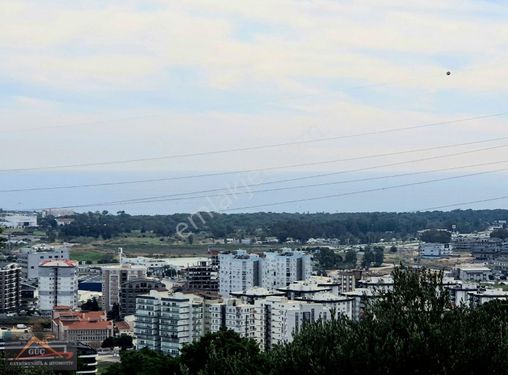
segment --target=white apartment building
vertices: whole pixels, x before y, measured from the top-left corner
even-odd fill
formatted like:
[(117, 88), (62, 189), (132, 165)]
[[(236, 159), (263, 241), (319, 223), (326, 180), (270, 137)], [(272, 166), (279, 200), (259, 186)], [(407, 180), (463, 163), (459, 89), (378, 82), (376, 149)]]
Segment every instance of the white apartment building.
[(8, 213), (7, 214), (0, 216), (0, 225), (9, 228), (16, 228), (18, 229), (30, 227), (38, 227), (37, 220), (37, 214)]
[(50, 314), (55, 306), (67, 306), (71, 308), (76, 308), (78, 304), (78, 280), (76, 263), (70, 260), (46, 260), (39, 266), (39, 310), (44, 314)]
[(135, 320), (135, 334), (137, 338), (137, 344), (138, 348), (148, 347), (153, 350), (157, 350), (175, 356), (179, 354), (183, 345), (197, 340), (204, 335), (205, 331), (204, 306), (205, 306), (203, 298), (190, 294), (176, 293), (172, 294), (167, 291), (159, 291), (153, 290), (148, 294), (137, 297)]
[(312, 273), (312, 257), (304, 252), (300, 251), (293, 251), (289, 249), (282, 249), (282, 252), (268, 252), (264, 254), (264, 258), (261, 258), (260, 268), (261, 278), (261, 286), (270, 289), (275, 289), (286, 286), (295, 281), (308, 279)]
[(212, 332), (217, 332), (222, 328), (226, 328), (232, 330), (237, 333), (242, 337), (251, 338), (255, 338), (254, 310), (255, 310), (254, 305), (242, 302), (242, 300), (235, 298), (231, 298), (224, 301), (211, 303), (206, 307), (209, 318), (207, 319), (208, 325), (207, 329)]
[(269, 350), (273, 345), (286, 343), (292, 341), (294, 336), (300, 331), (305, 324), (321, 320), (325, 321), (331, 319), (331, 313), (328, 307), (320, 304), (312, 303), (301, 301), (291, 301), (284, 297), (269, 297), (263, 300), (259, 300), (255, 302), (254, 318), (255, 332), (255, 338), (263, 350)]
[(234, 252), (224, 253), (219, 254), (219, 293), (223, 296), (227, 297), (232, 292), (237, 292), (246, 290), (260, 285), (259, 274), (259, 269), (260, 257), (255, 254), (249, 254), (244, 250), (238, 250)]
[(48, 260), (65, 260), (69, 259), (69, 251), (66, 247), (56, 248), (42, 247), (44, 248), (25, 248), (21, 249), (17, 257), (17, 262), (20, 266), (22, 270), (22, 276), (30, 280), (34, 280), (38, 278), (39, 266), (40, 263)]
[(102, 276), (102, 306), (106, 311), (110, 311), (115, 303), (120, 304), (120, 292), (121, 286), (124, 282), (136, 279), (142, 279), (147, 277), (147, 268), (143, 266), (135, 266), (127, 264), (122, 265), (118, 265), (106, 266), (101, 268)]
[(422, 242), (419, 247), (420, 252), (420, 256), (425, 257), (446, 257), (452, 255), (452, 246), (448, 243), (430, 243)]
[(271, 290), (284, 287), (297, 280), (304, 280), (310, 277), (312, 273), (312, 269), (311, 256), (299, 251), (292, 251), (284, 248), (281, 252), (268, 252), (261, 256), (254, 254), (249, 254), (244, 250), (237, 250), (236, 252), (219, 254), (219, 291), (221, 295), (225, 297), (230, 296), (232, 292), (242, 292), (248, 289), (258, 286)]

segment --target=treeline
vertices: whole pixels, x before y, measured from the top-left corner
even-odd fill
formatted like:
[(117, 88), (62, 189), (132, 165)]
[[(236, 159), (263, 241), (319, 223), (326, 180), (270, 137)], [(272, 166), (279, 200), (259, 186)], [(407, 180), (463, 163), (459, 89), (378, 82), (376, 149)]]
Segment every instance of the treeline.
[(385, 294), (367, 307), (362, 320), (355, 322), (345, 318), (305, 325), (292, 342), (275, 347), (263, 353), (255, 341), (241, 337), (232, 331), (224, 331), (208, 334), (198, 341), (184, 347), (179, 357), (171, 357), (151, 350), (125, 351), (121, 354), (121, 363), (112, 365), (104, 373), (108, 375), (184, 374), (219, 375), (262, 375), (378, 374), (418, 374), (423, 375), (448, 374), (508, 374), (508, 302), (494, 301), (476, 308), (451, 307), (449, 297), (442, 285), (442, 275), (420, 269), (397, 269), (394, 273), (394, 291)]
[(469, 232), (483, 230), (495, 220), (508, 220), (508, 210), (456, 210), (449, 212), (438, 211), (407, 213), (374, 212), (370, 213), (256, 213), (234, 214), (204, 213), (191, 215), (187, 214), (157, 215), (130, 215), (122, 211), (112, 214), (105, 211), (76, 214), (73, 223), (59, 227), (53, 218), (41, 218), (40, 224), (48, 233), (48, 237), (58, 238), (67, 240), (79, 237), (110, 238), (133, 231), (148, 232), (161, 236), (175, 236), (179, 222), (185, 224), (187, 232), (215, 238), (233, 237), (238, 238), (263, 238), (273, 236), (283, 241), (289, 238), (301, 241), (319, 237), (336, 238), (342, 243), (370, 243), (377, 242), (381, 239), (405, 239), (414, 238), (418, 230), (439, 228), (451, 230), (454, 224), (459, 232)]

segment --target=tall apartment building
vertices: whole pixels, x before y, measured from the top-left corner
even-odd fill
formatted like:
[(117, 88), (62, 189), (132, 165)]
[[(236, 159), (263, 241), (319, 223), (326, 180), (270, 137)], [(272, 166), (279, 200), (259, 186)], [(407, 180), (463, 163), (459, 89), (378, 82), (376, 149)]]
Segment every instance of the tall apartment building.
[(135, 279), (129, 280), (125, 282), (121, 285), (120, 294), (120, 312), (122, 316), (131, 315), (135, 314), (136, 308), (136, 300), (137, 296), (149, 293), (151, 290), (162, 289), (166, 286), (161, 282), (157, 280), (144, 278), (142, 279)]
[(208, 314), (206, 329), (212, 332), (217, 332), (222, 328), (226, 328), (232, 330), (237, 333), (242, 337), (251, 338), (255, 338), (255, 324), (254, 316), (255, 308), (253, 304), (244, 303), (239, 299), (235, 298), (231, 298), (224, 301), (218, 302), (212, 302), (205, 306), (205, 313)]
[(17, 257), (17, 262), (20, 266), (22, 270), (22, 276), (29, 280), (36, 280), (38, 277), (38, 272), (40, 263), (49, 260), (64, 260), (69, 259), (69, 252), (66, 247), (52, 249), (50, 248), (35, 249), (37, 248), (27, 248), (21, 249)]
[(218, 292), (219, 288), (219, 273), (218, 256), (212, 256), (212, 258), (205, 261), (201, 261), (194, 265), (187, 267), (184, 272), (186, 281), (185, 285), (185, 289), (191, 291)]
[(40, 264), (39, 269), (39, 309), (41, 313), (48, 314), (52, 312), (54, 306), (67, 306), (71, 308), (77, 307), (78, 301), (78, 280), (76, 263), (70, 260), (47, 260)]
[(143, 266), (136, 266), (128, 264), (123, 264), (121, 265), (115, 265), (102, 267), (102, 308), (107, 311), (110, 311), (115, 303), (120, 304), (120, 293), (122, 284), (130, 280), (145, 278), (147, 277), (147, 268)]
[(18, 311), (21, 306), (21, 269), (18, 264), (5, 262), (6, 263), (0, 263), (0, 314), (8, 313)]
[(222, 296), (229, 296), (231, 292), (243, 291), (256, 286), (260, 286), (259, 272), (260, 262), (260, 257), (255, 254), (249, 254), (244, 250), (236, 250), (238, 251), (219, 254), (219, 291)]
[(291, 301), (284, 297), (273, 296), (262, 300), (255, 301), (254, 319), (255, 331), (255, 338), (262, 349), (267, 350), (271, 348), (275, 345), (291, 342), (293, 338), (302, 328), (305, 324), (321, 320), (325, 321), (331, 319), (332, 313), (328, 307), (320, 304), (300, 301)]
[(232, 253), (224, 253), (219, 255), (219, 291), (222, 296), (228, 296), (233, 292), (240, 292), (258, 286), (271, 290), (284, 287), (297, 280), (304, 280), (310, 277), (312, 273), (312, 269), (311, 256), (299, 251), (293, 251), (284, 249), (280, 252), (268, 252), (261, 256), (254, 254), (249, 254), (244, 250), (238, 250)]
[(261, 274), (261, 286), (270, 289), (275, 289), (286, 286), (295, 281), (300, 280), (305, 280), (311, 276), (312, 272), (312, 264), (311, 266), (312, 257), (301, 251), (293, 251), (284, 249), (280, 252), (267, 252), (261, 260), (260, 272)]
[(146, 347), (173, 355), (178, 355), (183, 345), (197, 340), (204, 335), (205, 330), (204, 321), (204, 300), (200, 297), (189, 294), (177, 293), (171, 294), (167, 291), (160, 291), (152, 290), (149, 294), (137, 297), (135, 320), (135, 334), (137, 338), (137, 344), (138, 348)]

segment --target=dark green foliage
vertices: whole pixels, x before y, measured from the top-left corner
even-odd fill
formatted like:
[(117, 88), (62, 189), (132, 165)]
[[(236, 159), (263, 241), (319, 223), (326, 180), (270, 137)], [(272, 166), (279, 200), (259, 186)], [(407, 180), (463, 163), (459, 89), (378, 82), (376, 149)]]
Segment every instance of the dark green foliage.
[(394, 245), (390, 247), (390, 252), (392, 253), (396, 253), (398, 250), (398, 248)]
[(120, 321), (121, 320), (120, 307), (118, 303), (113, 303), (112, 309), (111, 310), (107, 312), (107, 318), (111, 320), (118, 321)]
[(490, 233), (490, 237), (494, 238), (498, 238), (503, 239), (503, 240), (508, 238), (508, 229), (496, 229)]
[(137, 351), (125, 351), (121, 352), (121, 363), (109, 366), (104, 373), (106, 375), (171, 375), (182, 374), (180, 373), (178, 360), (169, 356), (147, 349), (142, 349)]
[(425, 242), (434, 243), (449, 243), (451, 240), (451, 233), (447, 231), (441, 230), (429, 230), (424, 232), (423, 232), (420, 237), (421, 240)]
[(318, 261), (320, 266), (325, 269), (335, 269), (339, 267), (343, 260), (341, 256), (335, 253), (335, 251), (328, 248), (320, 248), (315, 252), (314, 259)]
[(100, 311), (101, 309), (99, 305), (99, 303), (96, 297), (92, 297), (92, 298), (87, 300), (86, 302), (81, 305), (81, 310), (84, 311)]
[(475, 309), (451, 308), (448, 296), (442, 286), (442, 275), (425, 270), (397, 269), (394, 274), (395, 290), (376, 302), (367, 310), (363, 320), (357, 323), (344, 319), (309, 325), (289, 344), (276, 348), (269, 353), (271, 374), (387, 374), (508, 374), (508, 303), (498, 301), (487, 304)]
[(243, 339), (235, 332), (228, 330), (222, 330), (217, 333), (206, 335), (198, 341), (183, 348), (180, 358), (183, 370), (187, 373), (191, 374), (216, 375), (231, 375), (240, 374), (244, 375), (259, 374), (263, 374), (262, 369), (264, 365), (263, 357), (256, 342), (250, 339)]
[(120, 347), (122, 351), (123, 350), (128, 349), (133, 347), (133, 340), (131, 336), (124, 334), (122, 334), (122, 335), (114, 337), (109, 337), (104, 340), (101, 345), (102, 348), (109, 348)]
[(362, 267), (368, 269), (373, 263), (376, 267), (382, 265), (384, 258), (384, 248), (380, 246), (376, 246), (372, 249), (369, 245), (364, 250), (364, 256), (362, 262)]
[(414, 237), (418, 230), (442, 228), (450, 230), (454, 224), (459, 232), (468, 232), (486, 229), (490, 223), (496, 220), (508, 220), (508, 210), (455, 210), (450, 212), (435, 211), (431, 212), (401, 213), (376, 212), (370, 213), (319, 213), (311, 214), (289, 213), (264, 213), (234, 214), (202, 213), (203, 221), (194, 216), (193, 224), (189, 223), (189, 214), (157, 215), (130, 215), (120, 210), (116, 215), (105, 212), (93, 212), (76, 214), (72, 223), (59, 227), (54, 227), (54, 222), (49, 219), (41, 222), (41, 227), (46, 230), (58, 231), (58, 238), (66, 240), (78, 237), (109, 238), (134, 231), (151, 232), (162, 237), (175, 235), (177, 223), (183, 222), (189, 225), (188, 230), (193, 233), (204, 232), (216, 238), (232, 236), (239, 232), (247, 236), (275, 236), (281, 240), (291, 237), (302, 242), (312, 237), (320, 237), (337, 238), (342, 244), (379, 242), (381, 238), (393, 237), (403, 239)]

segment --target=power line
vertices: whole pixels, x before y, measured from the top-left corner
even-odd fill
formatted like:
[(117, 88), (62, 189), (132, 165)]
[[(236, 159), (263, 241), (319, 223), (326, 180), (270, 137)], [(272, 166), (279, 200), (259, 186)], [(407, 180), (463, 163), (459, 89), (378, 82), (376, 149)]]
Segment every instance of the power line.
[(508, 168), (504, 168), (495, 170), (479, 172), (457, 176), (429, 180), (411, 183), (402, 184), (370, 189), (356, 191), (344, 193), (313, 197), (292, 200), (282, 201), (256, 205), (222, 209), (218, 212), (226, 212), (258, 208), (275, 206), (287, 204), (296, 203), (341, 197), (388, 190), (407, 187), (427, 184), (431, 183), (451, 180), (475, 176), (504, 171), (508, 170)]
[[(373, 192), (426, 184), (463, 178), (508, 170), (508, 167), (499, 169), (472, 173), (456, 176), (447, 177), (428, 180), (416, 182), (369, 189), (337, 194), (283, 201), (271, 203), (220, 210), (218, 212), (226, 212), (230, 211), (265, 207), (274, 206), (292, 203), (298, 203), (308, 201), (320, 200), (330, 198), (347, 196)], [(157, 202), (192, 199), (188, 197), (181, 198), (174, 198), (147, 200), (139, 200), (139, 199), (93, 203), (89, 204), (75, 205), (56, 207), (49, 207), (52, 208), (65, 209), (89, 207), (102, 206), (109, 206), (129, 203), (133, 204)], [(202, 196), (206, 198), (211, 196)], [(33, 209), (37, 211), (41, 209)]]
[(406, 127), (393, 128), (339, 136), (318, 138), (308, 140), (304, 140), (262, 145), (218, 150), (193, 153), (176, 154), (156, 157), (121, 160), (112, 161), (83, 163), (20, 168), (4, 169), (0, 169), (0, 173), (44, 170), (87, 167), (125, 164), (142, 162), (183, 158), (201, 156), (206, 156), (213, 155), (236, 152), (250, 151), (288, 146), (295, 145), (317, 143), (342, 139), (347, 139), (359, 137), (392, 133), (439, 126), (484, 119), (500, 117), (508, 115), (508, 112), (492, 114), (430, 123)]
[[(395, 152), (366, 155), (356, 157), (337, 159), (315, 162), (304, 163), (282, 166), (261, 168), (237, 171), (220, 172), (183, 176), (176, 176), (160, 178), (131, 180), (90, 184), (37, 187), (29, 188), (6, 189), (0, 190), (0, 193), (39, 191), (69, 189), (123, 185), (156, 182), (191, 179), (196, 178), (211, 177), (269, 171), (328, 164), (340, 162), (368, 159), (382, 157), (398, 155), (416, 152), (430, 151), (434, 150), (472, 145), (476, 144), (487, 143), (508, 139), (508, 137), (499, 137), (485, 140), (461, 143), (457, 144), (450, 144)], [(499, 148), (506, 147), (507, 145), (501, 145), (485, 148), (475, 149), (462, 152), (435, 156), (421, 159), (386, 164), (352, 171), (362, 171), (377, 168), (399, 165), (418, 161), (422, 161), (451, 156), (456, 156)], [(316, 175), (306, 177), (300, 177), (296, 180), (326, 176), (330, 174)], [(295, 179), (274, 181), (273, 183), (294, 181)], [(330, 175), (338, 174), (336, 171)]]
[[(490, 165), (508, 163), (508, 159), (507, 160), (499, 161), (466, 165), (462, 166), (457, 166), (425, 171), (411, 172), (402, 173), (384, 176), (369, 177), (330, 182), (318, 183), (285, 187), (272, 188), (252, 191), (247, 189), (252, 187), (266, 184), (267, 183), (253, 184), (243, 188), (247, 191), (236, 191), (232, 194), (253, 194), (269, 192), (291, 190), (343, 184), (379, 180), (432, 173), (441, 172), (452, 170), (485, 166)], [(186, 197), (177, 197), (182, 195), (193, 194), (191, 193), (179, 193), (181, 194), (163, 195), (163, 196), (134, 199), (115, 201), (111, 203), (148, 203), (168, 201), (193, 200), (194, 199), (218, 197), (222, 196), (225, 194), (202, 195)], [(198, 193), (203, 193), (219, 191), (230, 192), (230, 189), (220, 188), (222, 189), (214, 189), (197, 192)]]
[(438, 210), (444, 208), (456, 207), (465, 205), (470, 204), (474, 204), (490, 202), (495, 201), (508, 199), (508, 195), (503, 195), (505, 196), (501, 196), (479, 200), (465, 202), (450, 204), (431, 207), (418, 210), (416, 211), (425, 211)]

